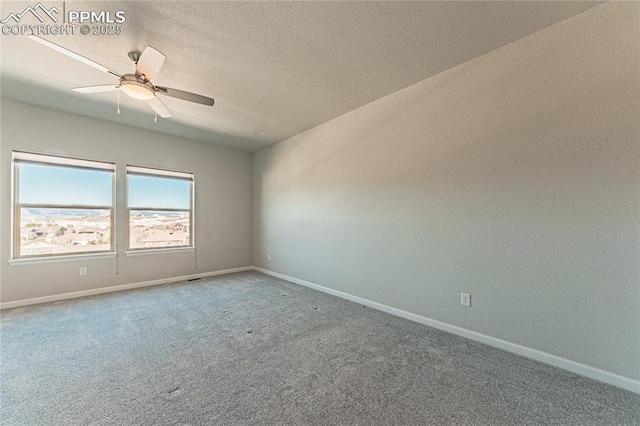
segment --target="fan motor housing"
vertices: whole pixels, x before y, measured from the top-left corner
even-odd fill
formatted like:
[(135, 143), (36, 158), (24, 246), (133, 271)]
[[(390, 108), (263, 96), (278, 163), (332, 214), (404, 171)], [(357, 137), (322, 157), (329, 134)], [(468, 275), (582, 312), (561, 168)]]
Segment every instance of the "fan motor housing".
[(135, 74), (124, 74), (120, 80), (120, 87), (125, 94), (135, 99), (142, 100), (149, 100), (155, 97), (156, 89), (154, 85), (149, 81), (142, 81), (137, 78)]

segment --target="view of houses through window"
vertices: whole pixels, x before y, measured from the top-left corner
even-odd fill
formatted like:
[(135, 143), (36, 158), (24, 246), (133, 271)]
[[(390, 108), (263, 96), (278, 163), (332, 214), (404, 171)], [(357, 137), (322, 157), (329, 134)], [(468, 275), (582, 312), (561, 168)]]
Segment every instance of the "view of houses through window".
[[(115, 252), (115, 164), (28, 153), (13, 152), (14, 176), (14, 233), (13, 258), (20, 258), (108, 252)], [(127, 216), (128, 250), (179, 247), (191, 247), (193, 243), (193, 174), (127, 166)]]
[(24, 257), (113, 251), (113, 232), (114, 164), (34, 154), (15, 152), (13, 157), (14, 163), (14, 243), (14, 257)]
[(127, 169), (129, 242), (127, 247), (131, 250), (155, 248), (180, 247), (188, 247), (192, 245), (192, 201), (193, 175), (189, 173), (176, 172), (129, 166)]
[(84, 252), (111, 251), (111, 211), (98, 209), (24, 208), (20, 208), (20, 256), (27, 256), (49, 254), (78, 254)]

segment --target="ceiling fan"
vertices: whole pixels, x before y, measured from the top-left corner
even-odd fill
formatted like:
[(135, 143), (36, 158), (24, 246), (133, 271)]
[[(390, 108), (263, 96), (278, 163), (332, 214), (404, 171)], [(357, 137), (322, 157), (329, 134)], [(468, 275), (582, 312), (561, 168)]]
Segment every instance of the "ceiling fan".
[(135, 72), (121, 75), (83, 56), (36, 35), (28, 35), (29, 38), (50, 48), (115, 77), (119, 79), (119, 84), (100, 85), (74, 88), (72, 90), (82, 93), (96, 93), (120, 90), (132, 98), (146, 101), (156, 114), (164, 118), (172, 117), (171, 112), (156, 94), (160, 94), (188, 101), (210, 106), (214, 106), (214, 99), (185, 91), (154, 85), (151, 81), (161, 68), (165, 60), (165, 55), (150, 46), (146, 47), (142, 53), (131, 51), (128, 55), (135, 65)]

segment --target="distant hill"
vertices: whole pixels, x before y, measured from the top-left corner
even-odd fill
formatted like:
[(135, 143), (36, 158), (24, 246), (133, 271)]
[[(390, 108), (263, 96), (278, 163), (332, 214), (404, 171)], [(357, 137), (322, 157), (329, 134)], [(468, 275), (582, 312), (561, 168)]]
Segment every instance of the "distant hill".
[[(65, 209), (43, 208), (24, 208), (22, 211), (22, 221), (38, 221), (62, 219), (83, 218), (89, 217), (106, 216), (106, 210), (79, 209)], [(147, 211), (142, 211), (132, 210), (132, 215), (136, 216), (153, 217), (170, 217), (183, 216), (184, 212), (169, 212)]]
[(103, 216), (105, 211), (103, 210), (75, 209), (62, 209), (40, 208), (24, 208), (22, 211), (22, 220), (39, 220), (52, 219), (71, 218), (90, 217)]
[(131, 210), (132, 217), (133, 216), (139, 216), (152, 217), (156, 216), (161, 217), (169, 217), (182, 216), (186, 213), (180, 212), (171, 212), (153, 211), (149, 211)]

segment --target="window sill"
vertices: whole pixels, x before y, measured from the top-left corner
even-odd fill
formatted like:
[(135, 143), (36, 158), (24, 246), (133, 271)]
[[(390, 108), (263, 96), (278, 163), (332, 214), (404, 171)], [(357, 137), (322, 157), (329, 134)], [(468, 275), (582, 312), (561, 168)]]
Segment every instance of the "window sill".
[(45, 257), (23, 258), (9, 260), (7, 263), (12, 266), (18, 266), (38, 264), (53, 263), (82, 260), (90, 260), (112, 258), (116, 257), (116, 252), (110, 252), (108, 253), (85, 254), (77, 255), (71, 255), (51, 256)]
[(181, 252), (191, 252), (197, 249), (194, 247), (176, 247), (174, 248), (165, 248), (147, 249), (143, 249), (126, 251), (125, 254), (127, 256), (141, 256), (161, 254)]

